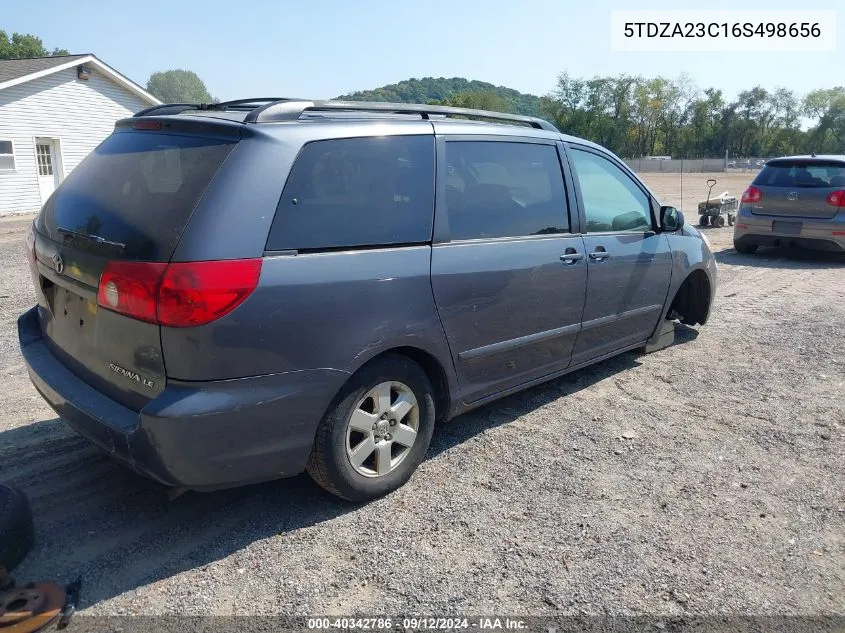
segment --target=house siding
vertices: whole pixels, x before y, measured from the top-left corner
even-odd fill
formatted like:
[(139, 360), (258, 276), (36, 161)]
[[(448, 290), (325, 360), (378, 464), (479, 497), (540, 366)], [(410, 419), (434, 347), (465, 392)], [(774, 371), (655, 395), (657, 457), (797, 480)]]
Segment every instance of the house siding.
[(11, 140), (14, 146), (15, 172), (0, 171), (0, 214), (36, 212), (41, 206), (35, 155), (35, 137), (59, 139), (59, 155), (56, 166), (61, 178), (65, 177), (103, 140), (114, 130), (114, 122), (149, 106), (147, 102), (93, 69), (87, 81), (77, 79), (76, 69), (72, 68), (0, 90), (0, 140)]

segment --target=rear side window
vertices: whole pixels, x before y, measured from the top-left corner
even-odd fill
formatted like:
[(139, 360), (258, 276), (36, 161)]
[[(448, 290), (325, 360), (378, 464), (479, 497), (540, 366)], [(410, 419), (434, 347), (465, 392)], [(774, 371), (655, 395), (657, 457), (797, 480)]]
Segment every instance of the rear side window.
[(759, 186), (788, 187), (793, 188), (812, 188), (845, 187), (845, 164), (829, 161), (779, 161), (765, 165), (752, 184)]
[(448, 141), (446, 145), (446, 161), (445, 196), (449, 219), (450, 236), (453, 240), (510, 237), (563, 233), (569, 230), (568, 211), (561, 168), (556, 148), (551, 145), (511, 142), (487, 141)]
[(434, 197), (434, 137), (428, 135), (370, 137), (316, 141), (305, 145), (294, 163), (278, 206), (267, 244), (267, 250), (314, 250), (419, 243), (430, 241), (432, 232)]
[[(110, 136), (76, 167), (49, 199), (39, 217), (39, 230), (57, 241), (79, 240), (80, 245), (90, 250), (101, 250), (110, 257), (143, 261), (168, 261), (196, 205), (234, 145), (232, 141), (217, 139), (144, 132), (121, 132)], [(80, 236), (89, 236), (100, 240), (84, 239)]]

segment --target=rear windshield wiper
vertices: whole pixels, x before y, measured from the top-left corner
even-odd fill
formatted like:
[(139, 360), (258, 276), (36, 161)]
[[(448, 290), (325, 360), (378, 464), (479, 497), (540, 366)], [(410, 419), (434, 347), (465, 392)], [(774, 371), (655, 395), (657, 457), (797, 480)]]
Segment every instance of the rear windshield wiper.
[(123, 243), (108, 240), (99, 236), (80, 232), (69, 229), (58, 227), (57, 230), (61, 233), (65, 235), (102, 245), (110, 246), (122, 249), (127, 246)]

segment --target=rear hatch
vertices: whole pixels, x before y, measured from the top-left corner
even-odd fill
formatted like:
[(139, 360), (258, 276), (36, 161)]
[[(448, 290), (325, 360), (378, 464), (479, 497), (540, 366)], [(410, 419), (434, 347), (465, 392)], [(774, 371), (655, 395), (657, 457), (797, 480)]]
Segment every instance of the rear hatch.
[(756, 215), (784, 216), (813, 219), (828, 219), (837, 214), (838, 206), (829, 202), (830, 193), (845, 189), (845, 163), (836, 161), (810, 158), (779, 159), (768, 162), (751, 184), (760, 192), (761, 196), (751, 204), (751, 212)]
[(156, 321), (156, 309), (143, 317), (150, 287), (130, 280), (128, 309), (136, 312), (140, 319), (110, 308), (116, 285), (101, 289), (101, 279), (124, 269), (161, 272), (171, 256), (197, 204), (234, 145), (234, 138), (144, 130), (118, 129), (77, 166), (46, 203), (35, 223), (35, 263), (33, 271), (38, 296), (40, 325), (54, 354), (84, 381), (124, 405), (138, 410), (165, 387), (165, 370), (162, 357), (160, 327)]

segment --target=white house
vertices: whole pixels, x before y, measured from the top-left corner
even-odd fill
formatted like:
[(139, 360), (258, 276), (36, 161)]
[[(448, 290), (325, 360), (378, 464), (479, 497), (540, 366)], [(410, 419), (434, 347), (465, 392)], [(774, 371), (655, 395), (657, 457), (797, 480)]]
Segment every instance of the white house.
[(87, 54), (43, 58), (0, 60), (0, 215), (37, 211), (62, 179), (113, 130), (115, 121), (160, 102), (141, 87), (92, 55)]

